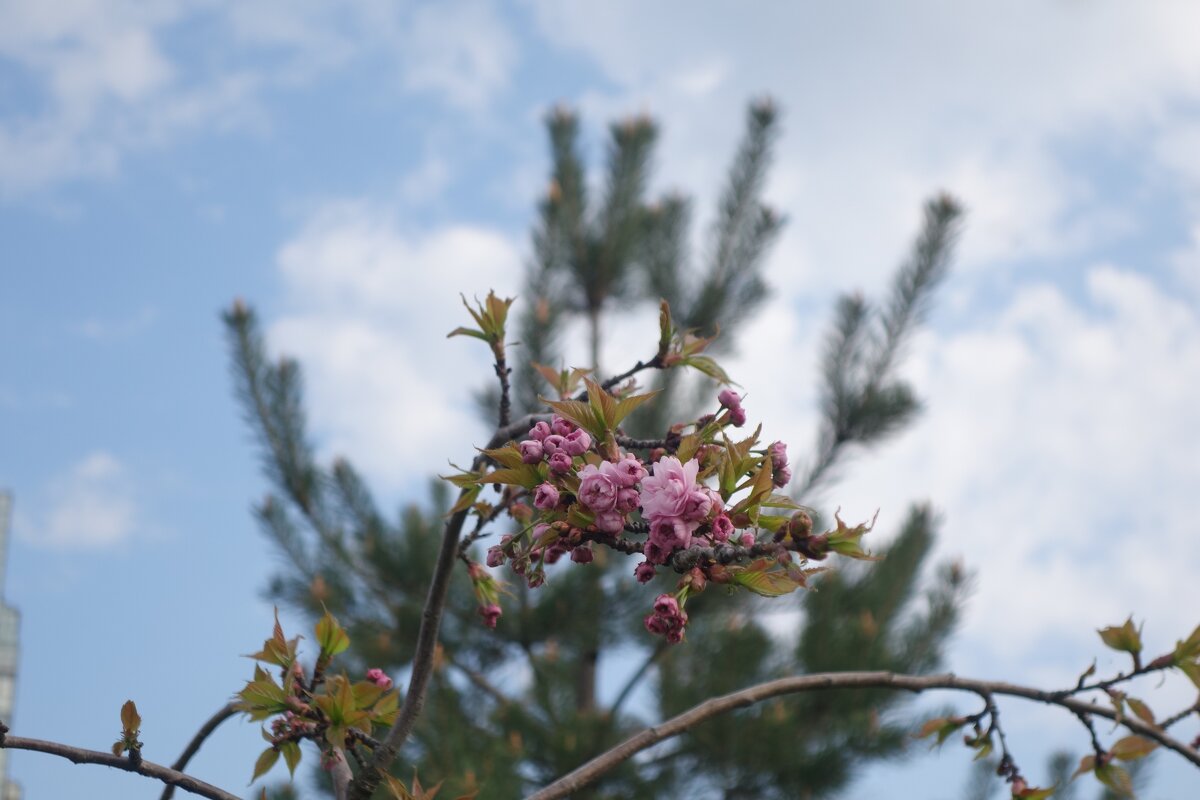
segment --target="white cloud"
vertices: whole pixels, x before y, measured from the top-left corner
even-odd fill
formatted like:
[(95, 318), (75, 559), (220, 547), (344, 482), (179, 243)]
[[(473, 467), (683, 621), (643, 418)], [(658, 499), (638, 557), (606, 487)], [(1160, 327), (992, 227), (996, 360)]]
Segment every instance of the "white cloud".
[(1179, 603), (1200, 553), (1189, 512), (1200, 477), (1200, 411), (1195, 402), (1195, 387), (1200, 385), (1200, 314), (1140, 274), (1103, 264), (1087, 270), (1085, 300), (1074, 301), (1047, 284), (1023, 286), (994, 318), (984, 317), (963, 330), (921, 337), (911, 370), (929, 407), (921, 422), (878, 458), (863, 459), (848, 482), (828, 494), (861, 515), (880, 505), (893, 526), (907, 501), (927, 496), (945, 512), (943, 552), (959, 554), (980, 572), (959, 656), (977, 670), (1019, 672), (1046, 659), (1037, 653), (1045, 638), (1075, 645), (1077, 653), (1095, 650), (1094, 626), (1118, 622), (1131, 613), (1143, 618), (1161, 646), (1194, 626), (1194, 602)]
[(491, 377), (486, 349), (473, 339), (446, 339), (447, 332), (460, 325), (472, 325), (458, 293), (483, 297), (490, 287), (509, 297), (520, 273), (520, 260), (514, 243), (498, 231), (467, 225), (452, 226), (421, 234), (404, 230), (389, 210), (355, 202), (332, 204), (315, 214), (301, 232), (280, 250), (279, 264), (286, 285), (288, 310), (270, 327), (271, 346), (298, 357), (306, 370), (313, 420), (326, 451), (343, 455), (395, 489), (446, 469), (447, 458), (467, 462), (482, 430), (471, 395)]
[(106, 451), (96, 451), (84, 457), (51, 482), (46, 493), (46, 509), (36, 522), (18, 528), (23, 538), (38, 546), (66, 550), (92, 550), (114, 546), (128, 540), (137, 529), (139, 513), (126, 468), (116, 457)]
[[(745, 99), (768, 92), (780, 99), (786, 134), (768, 192), (793, 220), (782, 240), (775, 284), (787, 290), (875, 282), (891, 265), (909, 238), (920, 200), (941, 187), (958, 194), (972, 213), (963, 244), (963, 264), (970, 268), (1026, 256), (1054, 256), (1104, 244), (1130, 224), (1125, 199), (1102, 196), (1072, 150), (1082, 145), (1099, 152), (1119, 141), (1136, 148), (1147, 132), (1166, 132), (1195, 116), (1200, 54), (1183, 33), (1200, 26), (1200, 8), (1186, 4), (1163, 4), (1131, 14), (1119, 3), (1006, 4), (1002, 10), (941, 3), (904, 4), (758, 5), (750, 15), (740, 8), (678, 3), (593, 5), (534, 2), (534, 9), (547, 42), (589, 56), (616, 88), (590, 91), (581, 100), (586, 114), (598, 121), (645, 107), (665, 121), (660, 155), (664, 182), (713, 198), (725, 163), (713, 155), (733, 152)], [(705, 92), (702, 104), (695, 101), (697, 86)]]
[[(481, 114), (509, 84), (517, 53), (506, 23), (491, 6), (472, 0), (430, 6), (361, 0), (345, 5), (316, 2), (282, 3), (266, 0), (216, 5), (200, 0), (172, 0), (160, 3), (87, 0), (41, 3), (0, 0), (0, 56), (15, 65), (15, 78), (28, 87), (34, 102), (0, 120), (0, 194), (18, 195), (70, 178), (113, 174), (127, 153), (163, 144), (184, 133), (213, 133), (235, 128), (262, 130), (270, 126), (261, 98), (268, 91), (301, 86), (318, 76), (381, 55), (395, 72), (392, 87), (435, 97), (450, 106)], [(189, 59), (171, 48), (172, 35), (186, 26), (208, 25), (207, 59)]]

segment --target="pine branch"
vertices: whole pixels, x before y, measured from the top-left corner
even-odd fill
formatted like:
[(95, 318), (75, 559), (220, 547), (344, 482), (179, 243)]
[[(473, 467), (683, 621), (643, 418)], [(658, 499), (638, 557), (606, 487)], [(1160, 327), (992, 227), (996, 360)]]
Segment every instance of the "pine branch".
[(834, 327), (828, 339), (822, 369), (824, 382), (822, 404), (823, 420), (818, 440), (817, 454), (804, 479), (796, 484), (799, 497), (805, 497), (822, 481), (827, 479), (850, 445), (868, 446), (879, 442), (908, 423), (921, 406), (910, 386), (895, 378), (895, 370), (905, 342), (924, 319), (934, 291), (947, 274), (962, 212), (956, 202), (944, 194), (926, 203), (923, 227), (910, 257), (896, 272), (887, 304), (875, 311), (859, 294), (845, 295), (838, 302)]

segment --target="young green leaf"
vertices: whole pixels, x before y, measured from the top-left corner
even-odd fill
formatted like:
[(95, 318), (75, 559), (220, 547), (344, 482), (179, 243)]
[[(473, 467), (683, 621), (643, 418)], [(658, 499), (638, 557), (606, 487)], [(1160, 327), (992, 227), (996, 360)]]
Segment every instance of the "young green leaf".
[(1158, 747), (1157, 743), (1144, 737), (1136, 735), (1130, 735), (1114, 743), (1110, 750), (1113, 757), (1124, 761), (1132, 761), (1145, 757)]
[(277, 761), (280, 756), (280, 752), (272, 746), (263, 751), (256, 761), (252, 777), (249, 783), (252, 783), (271, 769)]
[(1105, 627), (1097, 631), (1105, 645), (1115, 650), (1137, 655), (1142, 649), (1142, 644), (1140, 636), (1140, 630), (1134, 626), (1131, 617), (1122, 625)]
[(315, 635), (321, 651), (320, 659), (325, 662), (349, 648), (350, 640), (348, 635), (332, 615), (327, 610), (315, 626)]
[(140, 730), (141, 718), (137, 711), (135, 703), (131, 700), (127, 700), (123, 705), (120, 714), (123, 730), (126, 736), (136, 736)]

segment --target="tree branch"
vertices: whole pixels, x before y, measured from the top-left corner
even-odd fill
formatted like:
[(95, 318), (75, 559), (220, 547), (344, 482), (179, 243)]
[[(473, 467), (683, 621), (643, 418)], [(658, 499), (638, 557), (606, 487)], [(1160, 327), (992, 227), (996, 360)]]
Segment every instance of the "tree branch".
[[(207, 738), (222, 723), (237, 712), (235, 703), (231, 701), (216, 712), (197, 732), (176, 761), (171, 765), (171, 769), (182, 772)], [(160, 800), (171, 800), (174, 794), (175, 785), (168, 784), (161, 793)]]
[(46, 753), (64, 758), (76, 764), (93, 764), (102, 765), (138, 774), (179, 787), (189, 792), (214, 800), (240, 800), (236, 796), (182, 772), (144, 760), (114, 755), (110, 752), (92, 751), (55, 742), (5, 735), (7, 728), (0, 724), (0, 747), (15, 750), (25, 750)]
[(1002, 682), (983, 681), (957, 677), (951, 674), (924, 676), (903, 675), (886, 672), (842, 672), (790, 677), (762, 683), (727, 695), (710, 699), (662, 723), (646, 729), (529, 796), (525, 800), (555, 800), (569, 795), (595, 780), (638, 752), (666, 739), (682, 734), (708, 719), (779, 696), (807, 691), (849, 688), (888, 688), (906, 690), (916, 693), (941, 689), (971, 692), (987, 700), (989, 695), (1011, 696), (1062, 707), (1074, 713), (1095, 715), (1115, 721), (1132, 731), (1178, 753), (1200, 768), (1200, 754), (1162, 730), (1131, 717), (1119, 717), (1113, 710), (1048, 691)]

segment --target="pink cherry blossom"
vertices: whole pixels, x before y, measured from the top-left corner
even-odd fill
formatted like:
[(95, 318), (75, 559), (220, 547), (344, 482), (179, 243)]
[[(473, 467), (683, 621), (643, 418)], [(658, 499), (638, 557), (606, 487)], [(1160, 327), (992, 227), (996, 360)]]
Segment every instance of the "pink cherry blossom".
[(578, 496), (580, 501), (591, 510), (597, 512), (613, 510), (617, 501), (618, 491), (620, 487), (615, 478), (615, 470), (609, 462), (605, 462), (599, 467), (593, 464), (586, 465), (579, 471), (580, 485)]
[(689, 496), (696, 487), (696, 479), (700, 465), (694, 458), (683, 464), (675, 456), (667, 456), (662, 458), (653, 465), (653, 474), (642, 481), (641, 496), (641, 503), (644, 515), (653, 522), (656, 518), (681, 516), (685, 512)]

